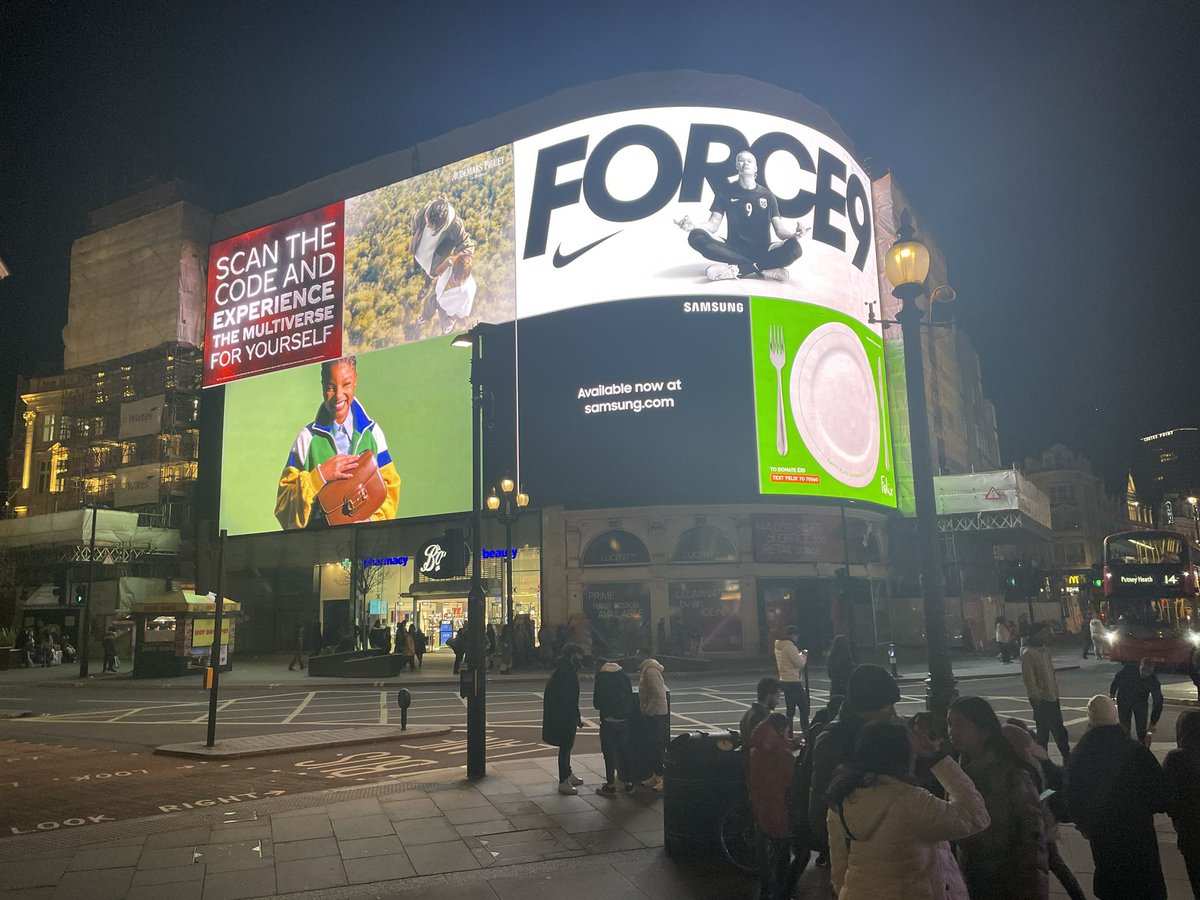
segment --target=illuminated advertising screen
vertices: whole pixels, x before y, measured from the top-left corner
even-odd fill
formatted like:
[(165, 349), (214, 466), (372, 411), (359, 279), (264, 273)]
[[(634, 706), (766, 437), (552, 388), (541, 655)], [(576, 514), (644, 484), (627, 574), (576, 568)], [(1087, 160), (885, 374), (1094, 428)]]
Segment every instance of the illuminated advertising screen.
[(615, 112), (573, 122), (213, 246), (204, 384), (226, 386), (220, 522), (231, 534), (436, 514), (469, 509), (469, 353), (449, 349), (449, 336), (491, 322), (509, 370), (492, 391), (499, 434), (517, 413), (512, 372), (518, 373), (522, 478), (537, 502), (602, 505), (745, 501), (758, 497), (839, 497), (895, 506), (886, 376), (879, 328), (866, 320), (879, 295), (869, 179), (850, 153), (822, 131), (778, 116), (724, 108), (674, 107)]
[(221, 242), (210, 248), (203, 382), (206, 387), (278, 369), (336, 358), (341, 354), (343, 274), (343, 203), (337, 203)]

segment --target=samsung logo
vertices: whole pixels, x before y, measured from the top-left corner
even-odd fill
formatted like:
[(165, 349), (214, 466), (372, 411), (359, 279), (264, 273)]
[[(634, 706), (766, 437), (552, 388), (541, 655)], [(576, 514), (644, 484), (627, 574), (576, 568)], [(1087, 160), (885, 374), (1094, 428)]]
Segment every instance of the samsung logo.
[(683, 305), (683, 313), (744, 313), (744, 303), (739, 301), (685, 301)]

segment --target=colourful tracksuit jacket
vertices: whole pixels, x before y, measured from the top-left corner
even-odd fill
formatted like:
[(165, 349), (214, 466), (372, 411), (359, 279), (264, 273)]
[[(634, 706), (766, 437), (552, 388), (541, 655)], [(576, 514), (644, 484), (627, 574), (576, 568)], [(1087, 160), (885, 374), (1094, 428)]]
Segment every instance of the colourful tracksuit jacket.
[[(318, 469), (319, 465), (336, 455), (337, 451), (332, 431), (332, 419), (326, 407), (321, 405), (313, 422), (301, 429), (292, 447), (278, 484), (275, 515), (283, 529), (298, 529), (324, 522), (324, 515), (317, 500), (317, 494), (325, 483)], [(383, 431), (367, 414), (358, 400), (354, 399), (351, 406), (352, 432), (350, 454), (360, 454), (368, 449), (374, 451), (378, 468), (387, 489), (387, 496), (380, 508), (370, 516), (371, 520), (394, 519), (397, 513), (401, 479), (393, 463)]]

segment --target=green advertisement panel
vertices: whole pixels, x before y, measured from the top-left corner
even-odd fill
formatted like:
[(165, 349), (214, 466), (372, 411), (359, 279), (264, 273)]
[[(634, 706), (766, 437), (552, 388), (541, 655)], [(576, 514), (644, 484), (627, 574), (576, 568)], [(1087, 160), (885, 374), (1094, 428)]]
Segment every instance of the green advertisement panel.
[[(358, 356), (354, 370), (340, 369), (343, 395), (348, 390), (356, 409), (345, 420), (352, 456), (371, 450), (383, 499), (366, 497), (367, 511), (354, 516), (359, 521), (436, 515), (470, 508), (471, 426), (469, 372), (471, 354), (450, 346), (450, 337), (415, 342)], [(321, 364), (270, 373), (226, 386), (221, 485), (221, 527), (233, 534), (257, 533), (325, 524), (326, 518), (315, 490), (321, 485), (316, 463), (334, 453), (324, 430), (334, 417), (327, 409)], [(336, 525), (336, 506), (327, 521)]]
[(868, 501), (892, 507), (896, 505), (882, 340), (854, 318), (825, 307), (789, 300), (753, 297), (751, 301), (751, 345), (754, 387), (759, 488), (762, 494), (843, 498)]

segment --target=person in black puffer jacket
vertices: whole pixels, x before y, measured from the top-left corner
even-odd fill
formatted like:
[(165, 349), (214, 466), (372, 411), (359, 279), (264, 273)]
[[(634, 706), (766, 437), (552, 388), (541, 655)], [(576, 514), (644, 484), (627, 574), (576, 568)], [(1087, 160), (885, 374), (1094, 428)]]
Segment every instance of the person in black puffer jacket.
[(615, 784), (618, 775), (623, 776), (627, 793), (634, 789), (634, 784), (628, 767), (628, 742), (629, 722), (634, 701), (630, 679), (618, 662), (601, 659), (594, 683), (593, 705), (599, 713), (601, 749), (605, 764), (606, 780), (595, 792), (602, 796), (615, 796), (617, 792)]
[(1093, 892), (1099, 900), (1166, 900), (1168, 894), (1161, 865), (1154, 813), (1169, 811), (1171, 798), (1167, 778), (1152, 751), (1127, 735), (1120, 725), (1115, 705), (1107, 695), (1095, 695), (1087, 705), (1089, 729), (1080, 740), (1068, 763), (1066, 783), (1067, 801), (1076, 825), (1091, 846), (1095, 869)]

